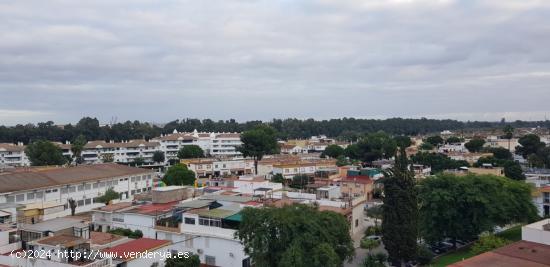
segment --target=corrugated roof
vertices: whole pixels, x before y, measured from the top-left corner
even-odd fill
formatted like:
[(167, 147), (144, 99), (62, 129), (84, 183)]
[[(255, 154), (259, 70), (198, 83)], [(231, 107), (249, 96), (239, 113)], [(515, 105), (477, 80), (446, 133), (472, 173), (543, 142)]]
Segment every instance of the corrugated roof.
[(22, 224), (20, 227), (21, 230), (27, 231), (38, 232), (51, 231), (55, 232), (66, 229), (74, 227), (82, 228), (88, 226), (88, 224), (84, 223), (80, 220), (64, 217), (62, 218), (57, 218), (33, 224)]
[(206, 196), (202, 196), (201, 199), (207, 199), (221, 201), (234, 202), (243, 203), (248, 202), (253, 200), (253, 198), (251, 197), (240, 196), (228, 195), (204, 195)]
[(223, 219), (233, 215), (239, 212), (240, 211), (229, 210), (217, 208), (218, 209), (204, 210), (198, 210), (195, 212), (193, 212), (193, 213), (206, 217)]
[(152, 173), (151, 170), (144, 169), (111, 163), (105, 163), (105, 164), (83, 165), (72, 167), (60, 167), (45, 169), (24, 168), (9, 172), (0, 173), (0, 193), (21, 191), (56, 186), (66, 184), (71, 184), (130, 175)]
[(175, 207), (184, 208), (200, 208), (208, 206), (213, 202), (215, 201), (213, 200), (204, 200), (198, 199), (200, 200), (195, 200), (182, 202), (176, 205), (175, 206)]

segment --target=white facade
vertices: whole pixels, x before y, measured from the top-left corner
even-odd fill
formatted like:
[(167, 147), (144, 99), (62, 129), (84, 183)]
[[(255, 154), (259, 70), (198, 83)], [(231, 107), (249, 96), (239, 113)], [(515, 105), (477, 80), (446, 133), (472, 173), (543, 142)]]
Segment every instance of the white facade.
[[(545, 219), (522, 227), (522, 240), (541, 244), (550, 245), (550, 219)], [(547, 229), (544, 228), (547, 227)]]
[(133, 195), (139, 193), (150, 190), (153, 185), (152, 174), (144, 169), (144, 173), (140, 175), (131, 175), (107, 178), (87, 182), (68, 184), (63, 184), (46, 188), (40, 188), (25, 190), (14, 192), (0, 193), (0, 204), (5, 203), (14, 203), (26, 205), (24, 209), (39, 209), (44, 211), (42, 217), (37, 219), (45, 220), (70, 215), (71, 210), (68, 205), (68, 199), (74, 199), (77, 203), (76, 213), (85, 212), (104, 205), (105, 204), (94, 199), (104, 194), (111, 186), (116, 192), (121, 193), (121, 197), (120, 201), (131, 201)]
[(220, 156), (234, 156), (241, 155), (241, 153), (237, 151), (237, 147), (241, 145), (240, 134), (236, 133), (216, 133), (212, 132), (208, 133), (200, 133), (195, 130), (193, 133), (180, 133), (175, 131), (171, 134), (161, 136), (152, 140), (152, 141), (159, 142), (161, 151), (164, 151), (167, 159), (177, 159), (177, 152), (183, 147), (187, 145), (196, 145), (202, 148), (205, 154), (215, 157)]
[(25, 147), (22, 143), (18, 143), (17, 145), (13, 144), (4, 143), (0, 143), (0, 168), (8, 166), (29, 166), (30, 162), (27, 157), (24, 151)]

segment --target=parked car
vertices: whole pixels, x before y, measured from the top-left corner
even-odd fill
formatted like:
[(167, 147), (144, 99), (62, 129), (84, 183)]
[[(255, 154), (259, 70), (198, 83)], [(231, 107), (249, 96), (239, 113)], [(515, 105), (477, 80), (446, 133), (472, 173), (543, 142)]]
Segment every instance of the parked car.
[(366, 239), (376, 240), (379, 241), (381, 240), (381, 236), (375, 235), (370, 235), (372, 236), (367, 236)]

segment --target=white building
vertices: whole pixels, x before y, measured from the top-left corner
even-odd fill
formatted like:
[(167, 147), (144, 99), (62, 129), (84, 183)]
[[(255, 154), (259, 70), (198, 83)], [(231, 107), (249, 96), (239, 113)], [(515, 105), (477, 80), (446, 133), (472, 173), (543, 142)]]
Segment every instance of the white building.
[(16, 144), (4, 143), (0, 143), (0, 168), (8, 166), (29, 166), (30, 163), (24, 151), (26, 147), (21, 143)]
[(15, 203), (23, 205), (23, 219), (30, 223), (33, 219), (36, 222), (53, 218), (69, 215), (70, 211), (68, 200), (73, 199), (77, 204), (76, 212), (83, 212), (105, 205), (94, 198), (104, 194), (107, 189), (112, 188), (117, 192), (121, 193), (120, 201), (130, 201), (134, 194), (150, 190), (153, 185), (153, 172), (149, 170), (110, 163), (105, 164), (83, 165), (72, 167), (60, 167), (13, 169), (0, 173), (0, 203)]
[(237, 147), (242, 144), (239, 133), (216, 133), (212, 132), (208, 133), (204, 132), (199, 133), (196, 130), (191, 133), (180, 133), (175, 130), (172, 134), (163, 135), (160, 137), (154, 139), (151, 141), (159, 142), (161, 150), (165, 152), (167, 159), (177, 159), (177, 153), (184, 145), (196, 145), (202, 148), (205, 154), (215, 157), (218, 156), (234, 156), (241, 155), (241, 153), (237, 151)]
[(243, 207), (253, 205), (251, 197), (230, 196), (222, 195), (203, 196), (199, 199), (191, 199), (180, 202), (173, 202), (162, 204), (154, 204), (150, 203), (129, 205), (125, 206), (121, 203), (107, 206), (93, 211), (92, 219), (94, 230), (106, 231), (115, 228), (125, 228), (133, 230), (142, 230), (144, 237), (153, 239), (168, 240), (172, 242), (170, 249), (181, 252), (190, 252), (199, 256), (201, 263), (213, 266), (250, 266), (250, 260), (244, 252), (244, 247), (234, 235), (240, 221), (240, 216), (239, 212)]

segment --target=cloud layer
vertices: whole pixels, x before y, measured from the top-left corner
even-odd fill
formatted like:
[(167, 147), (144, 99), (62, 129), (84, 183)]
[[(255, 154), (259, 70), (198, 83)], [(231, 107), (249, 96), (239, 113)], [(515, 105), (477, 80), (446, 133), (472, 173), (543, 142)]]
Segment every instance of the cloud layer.
[(68, 0), (26, 1), (9, 0), (0, 2), (0, 124), (13, 124), (51, 119), (57, 122), (73, 122), (84, 116), (96, 116), (105, 122), (115, 115), (121, 120), (134, 119), (161, 122), (184, 117), (249, 120), (291, 117), (305, 118), (358, 117), (447, 117), (464, 120), (497, 120), (504, 116), (508, 119), (544, 119), (550, 99), (550, 1), (464, 0), (372, 0), (266, 1), (244, 0), (181, 1), (177, 0), (72, 1)]

